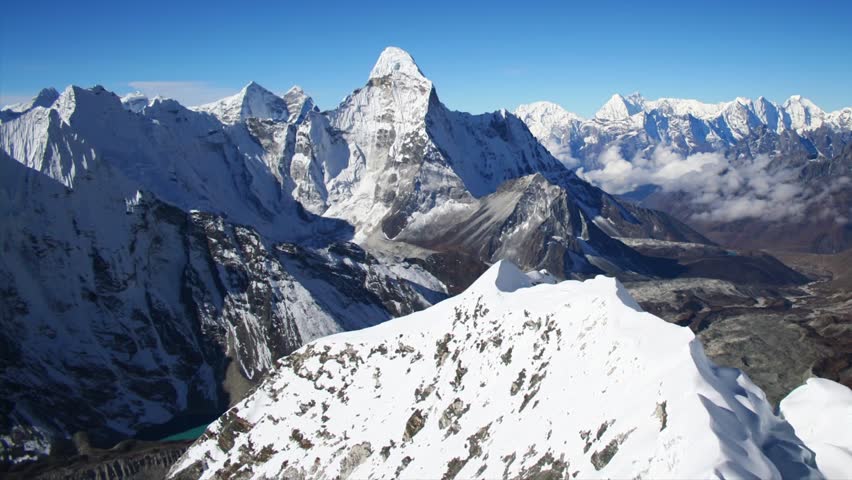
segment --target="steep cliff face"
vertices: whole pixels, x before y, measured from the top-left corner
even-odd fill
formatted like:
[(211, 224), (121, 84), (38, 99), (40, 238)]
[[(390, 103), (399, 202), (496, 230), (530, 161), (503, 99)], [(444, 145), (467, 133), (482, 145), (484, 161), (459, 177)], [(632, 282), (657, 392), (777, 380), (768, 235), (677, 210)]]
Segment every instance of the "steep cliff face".
[[(642, 256), (629, 247), (609, 236), (601, 226), (612, 232), (627, 230), (600, 215), (590, 219), (589, 213), (594, 207), (585, 202), (588, 198), (576, 196), (577, 189), (563, 187), (550, 181), (540, 173), (508, 181), (501, 185), (496, 192), (478, 199), (466, 210), (450, 210), (441, 217), (436, 215), (428, 224), (428, 233), (417, 232), (401, 236), (402, 240), (440, 251), (460, 251), (489, 264), (509, 257), (526, 269), (538, 270), (545, 269), (557, 277), (585, 276), (606, 272), (630, 276), (674, 275), (677, 270), (673, 263)], [(623, 209), (607, 217), (619, 219), (623, 223), (632, 222), (641, 223), (627, 211)]]
[(218, 215), (180, 209), (144, 192), (116, 201), (97, 175), (77, 178), (73, 190), (4, 156), (2, 160), (4, 221), (0, 229), (3, 257), (0, 264), (3, 360), (2, 444), (4, 461), (29, 458), (49, 452), (52, 443), (80, 430), (88, 431), (101, 446), (188, 411), (214, 414), (239, 398), (281, 357), (317, 337), (368, 325), (424, 307), (444, 296), (444, 286), (421, 268), (392, 258), (378, 259), (352, 244), (332, 243), (318, 249), (267, 240), (251, 227), (232, 224)]

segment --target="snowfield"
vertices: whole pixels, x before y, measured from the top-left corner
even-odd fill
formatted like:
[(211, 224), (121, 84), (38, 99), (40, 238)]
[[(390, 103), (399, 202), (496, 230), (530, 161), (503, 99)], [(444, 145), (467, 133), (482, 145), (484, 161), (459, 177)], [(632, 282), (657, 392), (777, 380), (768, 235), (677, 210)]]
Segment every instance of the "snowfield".
[[(255, 392), (216, 421), (171, 470), (170, 478), (760, 478), (823, 478), (817, 467), (822, 446), (812, 452), (784, 419), (774, 414), (763, 393), (739, 370), (720, 367), (709, 361), (692, 333), (642, 311), (616, 279), (600, 276), (591, 280), (536, 284), (510, 262), (497, 262), (464, 293), (424, 310), (371, 328), (319, 339), (278, 362), (278, 369)], [(809, 383), (804, 392), (794, 393), (786, 404), (792, 419), (799, 410), (817, 416), (805, 397), (822, 383)], [(834, 416), (837, 431), (852, 431), (848, 418)], [(840, 449), (852, 447), (848, 435), (832, 437)], [(852, 404), (848, 398), (837, 395), (844, 403), (837, 411)]]
[(829, 478), (843, 479), (852, 476), (852, 390), (830, 380), (818, 378), (810, 378), (806, 383), (789, 394), (780, 404), (780, 410), (787, 421), (793, 426), (798, 437), (802, 439), (815, 454), (819, 469)]

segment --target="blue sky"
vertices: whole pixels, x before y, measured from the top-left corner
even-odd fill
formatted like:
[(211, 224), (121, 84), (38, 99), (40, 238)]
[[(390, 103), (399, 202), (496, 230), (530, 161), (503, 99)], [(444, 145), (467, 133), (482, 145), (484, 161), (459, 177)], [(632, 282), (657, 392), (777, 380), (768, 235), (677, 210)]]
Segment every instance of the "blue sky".
[(763, 95), (778, 102), (798, 92), (828, 110), (852, 105), (852, 27), (852, 1), (756, 1), (674, 2), (630, 1), (555, 2), (395, 1), (325, 1), (185, 2), (181, 0), (137, 2), (8, 1), (0, 13), (0, 104), (30, 97), (43, 86), (102, 85), (121, 94), (138, 88), (165, 93), (191, 105), (232, 93), (252, 79), (276, 92), (295, 84), (303, 86), (323, 108), (332, 108), (353, 89), (363, 85), (375, 59), (387, 44), (407, 49), (436, 86), (440, 97), (451, 108), (477, 113), (539, 100), (551, 100), (585, 116), (593, 114), (612, 94), (639, 91), (649, 98), (666, 96), (718, 101)]

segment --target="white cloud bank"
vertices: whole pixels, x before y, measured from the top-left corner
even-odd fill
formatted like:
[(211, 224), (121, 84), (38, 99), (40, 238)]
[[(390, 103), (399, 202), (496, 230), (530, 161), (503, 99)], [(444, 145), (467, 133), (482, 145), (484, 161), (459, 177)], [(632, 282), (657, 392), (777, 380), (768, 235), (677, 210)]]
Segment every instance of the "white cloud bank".
[[(693, 212), (693, 219), (699, 221), (729, 221), (750, 218), (772, 221), (786, 219), (799, 221), (811, 206), (822, 202), (828, 207), (830, 196), (843, 188), (849, 188), (849, 177), (830, 178), (820, 185), (819, 192), (807, 187), (799, 179), (800, 168), (779, 168), (771, 165), (772, 159), (766, 155), (732, 162), (719, 153), (699, 153), (684, 157), (663, 146), (656, 147), (648, 156), (638, 155), (630, 161), (622, 157), (617, 146), (611, 146), (601, 154), (598, 160), (600, 168), (586, 171), (582, 168), (577, 170), (578, 175), (613, 194), (624, 194), (644, 185), (656, 185), (666, 192), (687, 192)], [(832, 208), (822, 208), (818, 215), (822, 218), (833, 218), (841, 223), (847, 223), (850, 211), (839, 212)]]

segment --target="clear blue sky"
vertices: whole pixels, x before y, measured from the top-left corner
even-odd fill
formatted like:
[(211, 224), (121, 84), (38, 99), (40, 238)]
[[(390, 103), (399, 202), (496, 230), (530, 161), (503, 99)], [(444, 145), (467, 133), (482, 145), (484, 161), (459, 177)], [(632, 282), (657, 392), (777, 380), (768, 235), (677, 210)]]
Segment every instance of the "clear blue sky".
[(323, 1), (185, 2), (181, 0), (135, 2), (53, 1), (7, 1), (0, 15), (0, 104), (31, 96), (43, 86), (101, 85), (122, 94), (140, 86), (149, 91), (159, 90), (190, 104), (223, 96), (254, 80), (276, 92), (298, 83), (324, 108), (333, 108), (342, 97), (363, 84), (379, 52), (389, 44), (407, 49), (434, 83), (443, 102), (452, 108), (478, 113), (538, 100), (552, 100), (579, 114), (590, 116), (612, 94), (640, 91), (647, 97), (671, 96), (716, 101), (763, 95), (778, 102), (800, 92), (828, 110), (852, 105), (852, 2), (812, 0), (670, 2), (597, 0), (580, 2), (492, 1)]

